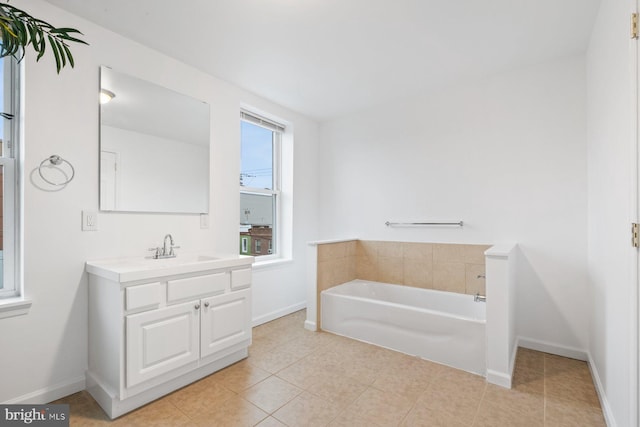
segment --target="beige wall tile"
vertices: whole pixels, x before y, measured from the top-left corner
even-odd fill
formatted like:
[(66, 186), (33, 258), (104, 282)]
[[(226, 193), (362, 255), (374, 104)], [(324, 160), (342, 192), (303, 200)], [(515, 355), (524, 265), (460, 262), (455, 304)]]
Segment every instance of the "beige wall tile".
[(403, 261), (402, 257), (378, 257), (378, 280), (385, 283), (400, 284), (404, 283), (403, 276)]
[(406, 259), (410, 259), (423, 261), (427, 261), (431, 262), (433, 258), (433, 244), (429, 243), (424, 243), (404, 242), (403, 244), (402, 242), (403, 256)]
[(381, 242), (378, 242), (378, 257), (383, 257), (387, 258), (394, 257), (398, 257), (398, 258), (403, 256), (403, 244), (400, 242), (394, 242), (385, 241)]
[(347, 253), (347, 243), (343, 242), (337, 242), (339, 243), (322, 244), (318, 245), (318, 262), (341, 258), (345, 257)]
[(358, 240), (356, 247), (356, 255), (360, 258), (367, 258), (373, 262), (377, 259), (378, 253), (378, 242), (374, 241), (366, 241)]
[(333, 261), (324, 261), (318, 262), (317, 269), (317, 287), (318, 291), (324, 290), (334, 286), (335, 280), (335, 273), (333, 269)]
[(357, 256), (356, 273), (357, 279), (377, 281), (378, 279), (378, 272), (377, 257), (373, 260), (365, 256)]
[(353, 256), (348, 256), (347, 259), (347, 272), (348, 274), (347, 281), (351, 281), (357, 279), (357, 258), (354, 254)]
[(484, 277), (478, 278), (478, 276), (485, 276), (485, 264), (465, 264), (465, 272), (466, 280), (465, 278), (466, 294), (476, 295), (474, 294), (478, 293), (481, 295), (486, 295), (486, 281)]
[(465, 267), (463, 262), (434, 262), (433, 275), (433, 289), (461, 293), (465, 293)]
[(357, 240), (352, 240), (354, 241), (345, 242), (346, 248), (346, 256), (353, 256), (353, 257), (357, 256)]
[(431, 262), (423, 262), (412, 259), (403, 258), (403, 267), (404, 285), (409, 286), (423, 288), (432, 288), (433, 284), (433, 274)]
[(465, 245), (455, 244), (433, 244), (433, 259), (434, 263), (445, 263), (460, 262), (464, 262), (465, 258)]
[(464, 259), (464, 263), (479, 264), (485, 264), (485, 257), (484, 252), (492, 246), (490, 245), (463, 245)]

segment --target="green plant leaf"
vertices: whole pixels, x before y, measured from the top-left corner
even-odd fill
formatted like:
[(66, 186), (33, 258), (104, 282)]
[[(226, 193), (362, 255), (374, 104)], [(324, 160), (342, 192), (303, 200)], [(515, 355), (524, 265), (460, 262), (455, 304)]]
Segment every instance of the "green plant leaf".
[(55, 58), (57, 73), (68, 64), (73, 68), (75, 63), (67, 42), (89, 45), (87, 42), (75, 36), (82, 34), (79, 30), (67, 27), (57, 28), (45, 21), (34, 17), (24, 11), (5, 3), (0, 3), (0, 57), (12, 56), (19, 61), (24, 57), (26, 48), (30, 43), (37, 54), (36, 60), (39, 61), (45, 54), (47, 50), (47, 40)]
[(53, 51), (55, 58), (56, 66), (58, 74), (59, 73), (62, 67), (61, 62), (60, 55), (57, 49), (57, 47), (53, 37), (49, 35), (48, 38), (51, 49)]

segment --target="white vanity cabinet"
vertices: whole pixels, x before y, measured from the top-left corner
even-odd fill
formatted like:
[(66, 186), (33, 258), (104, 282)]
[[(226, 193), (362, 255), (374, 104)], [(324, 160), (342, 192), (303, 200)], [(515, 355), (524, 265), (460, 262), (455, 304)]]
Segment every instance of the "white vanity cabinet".
[(147, 260), (135, 262), (128, 260), (87, 262), (89, 277), (89, 368), (87, 374), (87, 389), (111, 418), (117, 417), (174, 390), (247, 357), (247, 349), (251, 342), (251, 269), (252, 257), (233, 256), (229, 257), (210, 257), (190, 263), (182, 263), (178, 260)]

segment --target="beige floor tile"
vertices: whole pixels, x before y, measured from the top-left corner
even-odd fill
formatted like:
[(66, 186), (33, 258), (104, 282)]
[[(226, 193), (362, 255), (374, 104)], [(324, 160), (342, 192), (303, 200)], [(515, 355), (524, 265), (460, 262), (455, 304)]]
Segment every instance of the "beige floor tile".
[(375, 427), (380, 425), (373, 423), (369, 420), (358, 415), (348, 411), (344, 411), (335, 419), (328, 425), (331, 427)]
[(512, 383), (512, 389), (525, 393), (529, 393), (544, 394), (544, 373), (533, 370), (517, 368), (514, 373)]
[(273, 414), (273, 417), (289, 426), (325, 426), (335, 418), (340, 412), (339, 406), (308, 392), (304, 392), (288, 403)]
[(450, 414), (444, 411), (430, 409), (423, 406), (415, 406), (406, 416), (401, 425), (403, 427), (465, 427), (471, 425), (461, 420), (457, 419), (455, 414)]
[(490, 384), (487, 386), (474, 423), (474, 427), (532, 427), (544, 425), (544, 397), (539, 394), (522, 393), (514, 390), (510, 390)]
[(422, 406), (440, 413), (444, 412), (450, 414), (456, 421), (471, 424), (476, 414), (482, 398), (486, 385), (485, 378), (451, 368), (445, 368), (442, 373), (432, 380), (426, 390), (417, 400), (416, 406)]
[(159, 427), (188, 426), (194, 425), (193, 421), (166, 398), (148, 404), (115, 420), (112, 425), (116, 426), (131, 427), (146, 427), (151, 425)]
[(214, 378), (225, 387), (237, 393), (241, 392), (263, 380), (270, 376), (270, 373), (253, 365), (246, 360), (243, 360), (214, 374)]
[(552, 399), (547, 399), (545, 403), (545, 427), (606, 427), (606, 423), (603, 416), (602, 411), (591, 406), (578, 401), (560, 401)]
[(105, 426), (112, 423), (107, 415), (87, 391), (82, 391), (65, 397), (65, 398), (57, 400), (51, 403), (58, 404), (69, 404), (70, 418), (70, 426), (83, 426), (92, 427)]
[(544, 357), (545, 353), (520, 347), (517, 349), (516, 362), (516, 368), (521, 369), (532, 370), (536, 372), (543, 373), (544, 371)]
[(327, 373), (321, 377), (311, 386), (306, 390), (328, 401), (336, 404), (341, 407), (346, 407), (355, 401), (368, 387), (348, 377), (331, 373)]
[(408, 362), (395, 365), (391, 365), (381, 370), (371, 386), (380, 390), (395, 393), (408, 399), (414, 403), (420, 395), (426, 390), (434, 376), (413, 368), (417, 365), (412, 361), (406, 361)]
[(275, 376), (272, 376), (244, 391), (241, 395), (242, 397), (267, 413), (272, 413), (300, 394), (303, 390)]
[(287, 427), (287, 426), (271, 416), (266, 418), (258, 424), (257, 423), (256, 427)]
[(252, 352), (247, 360), (252, 365), (273, 374), (300, 360), (302, 358), (283, 350), (280, 346), (271, 350), (263, 352), (259, 351)]
[(556, 399), (575, 400), (585, 403), (596, 409), (600, 409), (600, 403), (591, 376), (590, 372), (585, 362), (563, 358), (559, 358), (556, 356), (552, 358), (545, 357), (545, 396)]
[(306, 335), (302, 336), (294, 339), (278, 347), (278, 349), (289, 353), (293, 355), (299, 359), (304, 357), (321, 348)]
[(164, 398), (184, 413), (188, 415), (208, 410), (211, 406), (219, 405), (237, 394), (228, 389), (219, 382), (214, 374), (208, 377), (174, 392)]
[(322, 379), (328, 373), (333, 372), (330, 364), (329, 364), (319, 356), (313, 358), (309, 357), (302, 359), (299, 361), (278, 372), (276, 375), (280, 378), (302, 389), (307, 389)]
[(220, 405), (212, 407), (207, 411), (189, 416), (200, 426), (205, 426), (209, 427), (214, 426), (228, 427), (253, 426), (259, 423), (269, 415), (238, 395), (224, 402)]
[(273, 340), (270, 334), (262, 336), (256, 337), (254, 332), (251, 345), (249, 348), (249, 357), (251, 357), (254, 352), (258, 352), (262, 353), (273, 350), (279, 346), (280, 344)]
[(346, 411), (377, 425), (384, 426), (395, 426), (399, 425), (412, 407), (412, 402), (408, 399), (390, 392), (381, 391), (374, 388), (368, 388), (354, 403), (347, 407)]

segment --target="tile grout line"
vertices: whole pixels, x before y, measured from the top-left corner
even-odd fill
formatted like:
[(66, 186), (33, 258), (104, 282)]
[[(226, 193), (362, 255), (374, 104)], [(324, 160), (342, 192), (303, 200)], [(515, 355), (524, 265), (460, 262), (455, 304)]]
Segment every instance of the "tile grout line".
[(481, 408), (484, 401), (487, 390), (487, 386), (486, 377), (483, 391), (482, 396), (476, 409), (473, 420), (471, 424), (471, 426), (475, 426)]

